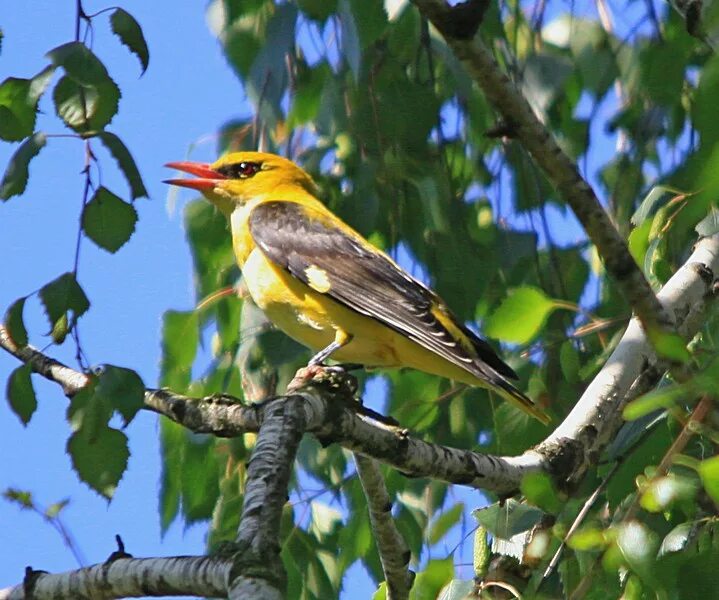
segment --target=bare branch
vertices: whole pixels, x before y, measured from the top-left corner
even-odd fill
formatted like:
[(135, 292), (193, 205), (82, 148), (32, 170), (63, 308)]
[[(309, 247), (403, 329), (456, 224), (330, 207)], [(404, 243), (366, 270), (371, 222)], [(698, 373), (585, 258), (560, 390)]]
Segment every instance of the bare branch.
[(212, 557), (182, 556), (165, 558), (125, 558), (59, 574), (50, 574), (29, 569), (23, 584), (0, 591), (0, 600), (50, 600), (58, 598), (105, 600), (130, 597), (155, 596), (159, 597), (175, 595), (201, 597), (214, 596), (226, 596), (228, 578), (233, 562), (227, 557)]
[(407, 600), (415, 575), (408, 567), (411, 556), (409, 549), (397, 528), (391, 513), (392, 502), (388, 493), (377, 461), (358, 454), (354, 454), (357, 470), (367, 501), (371, 525), (381, 562), (387, 587), (387, 600)]
[(260, 600), (280, 600), (285, 597), (286, 585), (286, 573), (280, 557), (280, 526), (282, 511), (288, 497), (288, 487), (298, 445), (305, 431), (306, 419), (302, 406), (304, 402), (300, 396), (287, 396), (267, 403), (254, 450), (249, 461), (246, 487), (240, 525), (236, 542), (237, 552), (234, 558), (233, 579), (229, 592), (229, 599), (256, 598)]
[(674, 330), (673, 323), (657, 299), (645, 277), (633, 259), (624, 240), (612, 223), (589, 184), (583, 179), (575, 164), (561, 149), (552, 135), (538, 118), (527, 101), (510, 79), (498, 66), (491, 53), (478, 36), (458, 36), (453, 24), (456, 19), (445, 0), (412, 0), (424, 17), (428, 18), (443, 36), (446, 42), (473, 79), (478, 84), (493, 107), (504, 119), (515, 136), (530, 153), (562, 197), (570, 206), (604, 261), (605, 267), (618, 285), (644, 327), (649, 332)]

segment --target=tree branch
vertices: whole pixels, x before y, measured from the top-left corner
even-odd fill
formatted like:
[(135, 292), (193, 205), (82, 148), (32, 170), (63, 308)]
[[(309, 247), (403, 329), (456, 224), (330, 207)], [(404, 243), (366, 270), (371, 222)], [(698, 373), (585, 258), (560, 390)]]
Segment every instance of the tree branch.
[(450, 48), (480, 88), (492, 106), (506, 121), (512, 132), (533, 157), (564, 200), (568, 203), (603, 259), (606, 268), (617, 284), (642, 324), (651, 335), (655, 332), (674, 332), (674, 324), (656, 297), (642, 272), (633, 259), (624, 240), (612, 223), (589, 184), (583, 179), (575, 164), (561, 149), (552, 135), (538, 118), (525, 98), (505, 73), (498, 66), (491, 53), (478, 36), (459, 36), (454, 26), (456, 7), (449, 7), (444, 0), (412, 0), (424, 17), (430, 20), (442, 35)]
[[(656, 354), (638, 320), (634, 318), (630, 322), (621, 340), (604, 366), (590, 384), (565, 420), (535, 449), (547, 459), (546, 466), (554, 476), (571, 484), (579, 481), (590, 465), (595, 463), (599, 454), (611, 440), (623, 423), (622, 409), (628, 400), (637, 395), (631, 388), (641, 387), (642, 380), (637, 377), (645, 372), (659, 374), (668, 367)], [(690, 339), (700, 329), (708, 303), (715, 298), (717, 292), (715, 275), (719, 270), (719, 233), (699, 241), (686, 263), (673, 275), (657, 296), (676, 322), (679, 333)]]
[(123, 558), (85, 568), (58, 574), (50, 574), (29, 569), (23, 584), (0, 591), (0, 600), (50, 600), (58, 598), (66, 598), (102, 600), (129, 597), (182, 595), (199, 597), (218, 596), (226, 597), (228, 577), (232, 566), (231, 558), (214, 556), (204, 557), (181, 556), (164, 558)]
[(398, 530), (391, 513), (392, 502), (388, 493), (377, 461), (359, 454), (355, 453), (354, 457), (358, 473), (367, 501), (370, 520), (387, 585), (387, 600), (407, 600), (416, 574), (407, 568), (411, 557), (410, 551)]
[(280, 525), (283, 508), (288, 498), (288, 486), (298, 445), (305, 431), (305, 415), (302, 409), (303, 399), (299, 396), (289, 396), (273, 400), (267, 403), (254, 450), (248, 464), (247, 480), (242, 513), (236, 544), (236, 549), (229, 593), (230, 600), (252, 598), (260, 600), (283, 600), (286, 590), (286, 574), (280, 555)]

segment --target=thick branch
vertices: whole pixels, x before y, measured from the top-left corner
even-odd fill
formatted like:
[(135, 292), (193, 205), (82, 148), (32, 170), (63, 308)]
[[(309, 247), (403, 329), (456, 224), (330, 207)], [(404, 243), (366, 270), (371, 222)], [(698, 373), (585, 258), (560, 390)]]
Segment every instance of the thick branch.
[(537, 117), (527, 101), (510, 79), (498, 66), (491, 53), (478, 36), (458, 36), (451, 24), (454, 20), (451, 9), (444, 0), (412, 0), (419, 10), (441, 33), (449, 46), (497, 112), (502, 115), (516, 137), (530, 153), (562, 197), (570, 206), (604, 261), (605, 267), (618, 285), (637, 316), (648, 332), (673, 331), (674, 325), (654, 294), (648, 282), (630, 254), (626, 243), (612, 223), (589, 184), (582, 178), (576, 165), (561, 149), (552, 135)]
[(0, 591), (0, 600), (48, 600), (63, 598), (101, 600), (132, 597), (155, 596), (159, 597), (176, 595), (201, 597), (216, 596), (226, 596), (228, 578), (232, 564), (231, 559), (216, 557), (183, 557), (134, 559), (124, 558), (113, 561), (59, 574), (49, 574), (39, 571), (29, 571), (23, 584)]
[(236, 542), (237, 548), (229, 599), (255, 598), (259, 600), (280, 600), (285, 596), (286, 573), (280, 557), (280, 526), (282, 511), (288, 497), (288, 487), (298, 445), (305, 431), (306, 419), (302, 409), (303, 399), (297, 395), (269, 401), (264, 409), (264, 419), (260, 427), (255, 447), (248, 464), (247, 480), (240, 526)]
[(357, 470), (367, 501), (370, 520), (387, 585), (387, 600), (407, 600), (415, 575), (408, 567), (411, 555), (408, 547), (398, 530), (391, 513), (392, 502), (386, 488), (378, 463), (374, 460), (358, 454), (354, 454)]
[[(632, 319), (617, 347), (566, 418), (536, 449), (547, 458), (549, 470), (558, 478), (577, 482), (611, 440), (623, 423), (622, 410), (639, 375), (648, 372), (659, 373), (667, 367), (657, 357), (637, 319)], [(719, 233), (698, 242), (692, 255), (659, 292), (658, 297), (675, 320), (680, 333), (688, 338), (693, 337), (702, 325), (707, 305), (715, 296), (715, 278), (719, 270)]]

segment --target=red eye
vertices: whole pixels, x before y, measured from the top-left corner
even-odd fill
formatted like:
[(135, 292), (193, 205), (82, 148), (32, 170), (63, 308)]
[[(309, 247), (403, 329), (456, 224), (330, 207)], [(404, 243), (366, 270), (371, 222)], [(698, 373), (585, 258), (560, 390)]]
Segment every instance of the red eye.
[(260, 166), (258, 163), (250, 162), (242, 162), (237, 165), (237, 175), (244, 177), (249, 177), (255, 174), (260, 170)]
[(261, 170), (261, 163), (246, 161), (225, 165), (216, 169), (216, 171), (228, 178), (235, 179), (251, 177)]

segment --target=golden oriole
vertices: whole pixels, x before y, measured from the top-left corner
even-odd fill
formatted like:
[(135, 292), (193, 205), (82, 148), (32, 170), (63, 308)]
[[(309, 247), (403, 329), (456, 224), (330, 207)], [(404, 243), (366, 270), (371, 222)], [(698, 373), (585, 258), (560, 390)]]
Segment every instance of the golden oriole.
[(546, 424), (550, 418), (507, 380), (518, 378), (514, 371), (497, 356), (492, 347), (459, 321), (436, 293), (424, 286), (327, 209), (316, 196), (317, 188), (310, 176), (293, 162), (276, 155), (258, 152), (234, 152), (212, 163), (174, 162), (165, 166), (197, 176), (193, 179), (169, 179), (166, 183), (198, 190), (228, 218), (231, 227), (234, 252), (251, 297), (275, 325), (296, 340), (317, 352), (309, 364), (320, 364), (328, 358), (376, 367), (409, 367), (469, 384), (489, 388)]

